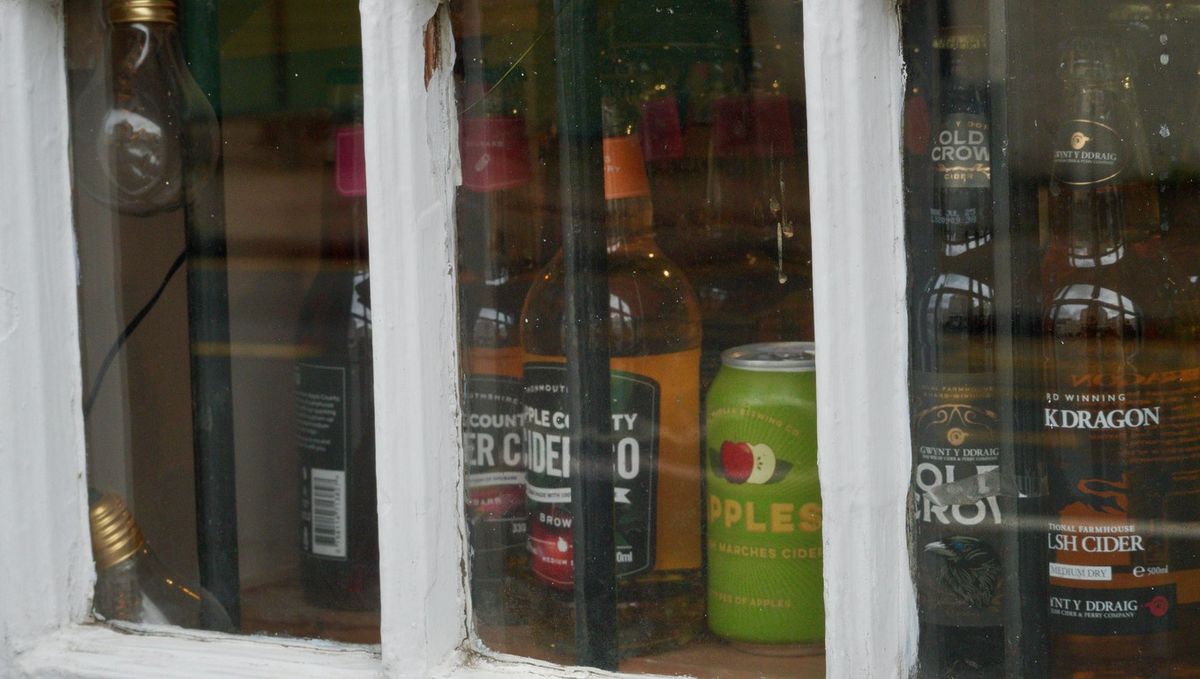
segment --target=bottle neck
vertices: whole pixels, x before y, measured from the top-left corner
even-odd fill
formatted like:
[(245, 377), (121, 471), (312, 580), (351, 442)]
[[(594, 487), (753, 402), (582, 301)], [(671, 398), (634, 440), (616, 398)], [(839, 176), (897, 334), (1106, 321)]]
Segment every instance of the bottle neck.
[(459, 205), (460, 220), (459, 238), (460, 256), (464, 270), (476, 275), (489, 285), (501, 285), (516, 275), (535, 268), (539, 236), (536, 220), (533, 215), (527, 185), (479, 193), (463, 188), (463, 199)]
[(339, 126), (334, 133), (333, 159), (329, 164), (325, 201), (323, 244), (323, 257), (328, 260), (336, 260), (341, 267), (348, 264), (358, 271), (364, 271), (367, 267), (368, 249), (366, 190), (363, 128), (361, 122), (352, 122)]
[(653, 210), (650, 198), (645, 196), (606, 200), (606, 208), (608, 249), (610, 253), (619, 250), (630, 247), (635, 243), (653, 237)]
[(1068, 94), (1071, 105), (1069, 109), (1071, 118), (1077, 120), (1085, 120), (1110, 124), (1114, 122), (1118, 95), (1116, 89), (1116, 85), (1108, 83), (1084, 83), (1071, 88)]
[(538, 232), (536, 214), (529, 193), (532, 170), (524, 116), (487, 110), (482, 114), (465, 118), (462, 123), (460, 144), (463, 176), (463, 201), (459, 207), (460, 233), (463, 267), (492, 285), (502, 284), (518, 273), (531, 268), (536, 259)]
[(1115, 264), (1126, 256), (1125, 224), (1122, 193), (1118, 187), (1111, 185), (1100, 189), (1069, 190), (1062, 211), (1062, 222), (1054, 235), (1058, 247), (1065, 257), (1067, 265), (1073, 268), (1094, 268)]
[(604, 141), (604, 181), (606, 201), (606, 217), (608, 248), (610, 252), (627, 247), (636, 241), (653, 237), (653, 209), (649, 192), (649, 186), (640, 143), (636, 135), (607, 137)]
[(967, 255), (990, 258), (993, 236), (991, 224), (978, 223), (946, 225), (943, 227), (940, 242), (940, 256), (946, 260), (955, 260)]
[(1115, 264), (1126, 256), (1126, 220), (1124, 199), (1125, 187), (1135, 171), (1134, 147), (1126, 140), (1129, 132), (1117, 119), (1117, 111), (1122, 95), (1117, 81), (1111, 78), (1088, 77), (1068, 81), (1067, 90), (1069, 105), (1054, 148), (1056, 188), (1058, 194), (1058, 222), (1051, 236), (1071, 268), (1093, 268)]
[(965, 113), (986, 114), (989, 110), (989, 104), (988, 91), (986, 83), (973, 82), (969, 80), (951, 80), (946, 84), (941, 97), (941, 110), (943, 114), (958, 113)]

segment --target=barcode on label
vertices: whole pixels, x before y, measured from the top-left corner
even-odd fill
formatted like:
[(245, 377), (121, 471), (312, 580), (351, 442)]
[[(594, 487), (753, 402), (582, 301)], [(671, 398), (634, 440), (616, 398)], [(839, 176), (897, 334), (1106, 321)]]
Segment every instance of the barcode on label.
[(315, 555), (338, 558), (346, 558), (346, 527), (345, 472), (313, 468), (311, 472), (311, 496), (312, 500), (311, 539), (312, 551)]

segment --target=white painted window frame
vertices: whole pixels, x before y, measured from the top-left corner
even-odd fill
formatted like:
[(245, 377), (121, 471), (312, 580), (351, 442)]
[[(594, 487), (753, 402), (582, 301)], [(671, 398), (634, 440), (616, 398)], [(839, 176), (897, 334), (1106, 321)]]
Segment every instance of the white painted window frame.
[[(62, 7), (57, 0), (0, 0), (0, 677), (330, 676), (587, 676), (599, 674), (481, 652), (468, 633), (464, 587), (453, 280), (452, 202), (458, 171), (450, 63), (453, 47), (446, 19), (429, 34), (443, 54), (426, 85), (426, 25), (439, 8), (436, 0), (361, 0), (372, 248), (383, 631), (381, 651), (334, 644), (132, 627), (118, 630), (89, 623), (93, 571), (87, 528), (74, 239), (71, 209)], [(909, 471), (900, 149), (902, 73), (896, 12), (892, 0), (806, 0), (804, 10), (818, 361), (820, 460), (824, 495), (828, 674), (832, 677), (901, 677), (915, 658), (915, 610), (907, 566), (904, 513)]]

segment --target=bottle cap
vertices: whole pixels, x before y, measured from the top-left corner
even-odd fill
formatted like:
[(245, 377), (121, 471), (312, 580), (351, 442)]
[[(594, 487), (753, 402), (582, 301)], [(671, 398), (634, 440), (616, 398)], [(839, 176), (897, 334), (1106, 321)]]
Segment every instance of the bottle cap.
[(109, 8), (109, 16), (111, 23), (130, 23), (153, 22), (176, 24), (176, 0), (113, 0)]
[(1127, 66), (1124, 53), (1115, 43), (1102, 37), (1083, 35), (1070, 37), (1063, 45), (1060, 66), (1060, 76), (1067, 81), (1102, 83), (1116, 83), (1127, 70)]
[(366, 195), (366, 181), (364, 127), (357, 124), (340, 127), (335, 134), (335, 188), (340, 195), (348, 197), (360, 197)]
[(653, 162), (681, 159), (684, 154), (682, 128), (677, 101), (673, 93), (651, 98), (641, 103), (640, 130), (644, 157), (647, 162)]
[(98, 570), (107, 570), (134, 556), (145, 544), (145, 539), (124, 502), (117, 494), (106, 493), (90, 507), (89, 516), (93, 553)]

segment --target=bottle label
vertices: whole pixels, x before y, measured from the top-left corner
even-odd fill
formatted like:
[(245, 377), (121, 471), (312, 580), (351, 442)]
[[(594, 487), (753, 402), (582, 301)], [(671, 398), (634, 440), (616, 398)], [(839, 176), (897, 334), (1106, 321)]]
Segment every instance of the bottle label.
[(1061, 127), (1057, 137), (1054, 150), (1053, 173), (1055, 180), (1071, 186), (1089, 186), (1103, 184), (1115, 180), (1127, 166), (1128, 154), (1124, 138), (1114, 129), (1100, 122), (1077, 119), (1069, 121)]
[(315, 556), (343, 560), (347, 558), (347, 484), (348, 424), (346, 414), (347, 388), (347, 366), (320, 364), (300, 362), (295, 371), (295, 419), (302, 472), (301, 507), (304, 552)]
[(489, 192), (517, 187), (527, 183), (531, 177), (531, 167), (524, 118), (515, 116), (495, 116), (491, 117), (466, 117), (461, 122), (461, 146), (463, 187), (478, 192)]
[(649, 184), (638, 137), (626, 136), (624, 137), (608, 137), (603, 140), (604, 178), (605, 198), (609, 200), (645, 196), (649, 195)]
[(940, 188), (958, 188), (985, 189), (990, 188), (991, 174), (988, 118), (983, 114), (961, 112), (944, 115), (941, 127), (938, 131), (931, 149), (930, 158), (934, 168), (934, 186)]
[(1050, 596), (1049, 611), (1058, 628), (1073, 634), (1109, 636), (1117, 630), (1124, 634), (1147, 634), (1171, 630), (1173, 621), (1170, 612), (1175, 608), (1176, 600), (1174, 584), (1132, 589), (1101, 590), (1054, 586)]
[[(527, 501), (529, 516), (529, 538), (534, 574), (543, 581), (558, 588), (570, 588), (573, 583), (573, 511), (571, 500), (572, 456), (575, 452), (569, 432), (566, 366), (560, 363), (527, 363), (525, 367), (525, 412), (524, 446), (527, 456)], [(628, 576), (654, 568), (656, 553), (660, 387), (655, 379), (614, 369), (611, 373), (613, 470), (617, 576)], [(692, 531), (691, 525), (679, 529)]]
[(366, 178), (364, 129), (362, 125), (354, 125), (339, 128), (335, 136), (335, 188), (340, 195), (348, 197), (360, 197), (366, 195)]
[(526, 535), (525, 490), (525, 468), (522, 449), (524, 419), (521, 380), (497, 375), (466, 375), (464, 383), (463, 433), (466, 470), (466, 505), (470, 520), (504, 525), (503, 538), (498, 545), (475, 545), (476, 552), (524, 546)]
[(674, 96), (660, 96), (641, 103), (641, 136), (645, 161), (653, 162), (682, 159), (684, 152), (682, 130), (678, 106)]
[(987, 48), (987, 34), (985, 28), (980, 26), (945, 27), (933, 40), (933, 47), (937, 49), (958, 50), (981, 50)]
[(1054, 517), (1046, 523), (1046, 538), (1050, 556), (1048, 604), (1052, 629), (1061, 633), (1108, 636), (1146, 634), (1175, 628), (1177, 606), (1200, 604), (1200, 559), (1195, 538), (1169, 529), (1194, 520), (1200, 488), (1200, 439), (1196, 435), (1200, 389), (1200, 368), (1143, 373), (1060, 373), (1054, 390), (1042, 394), (1041, 425), (1049, 446), (1048, 477)]
[(947, 492), (946, 484), (970, 484), (971, 478), (999, 470), (1000, 457), (998, 417), (995, 404), (994, 376), (989, 373), (956, 373), (913, 372), (914, 509), (913, 545), (920, 616), (924, 622), (960, 626), (1000, 626), (1002, 617), (1001, 605), (1003, 544), (1001, 507), (995, 495), (960, 504), (945, 504), (953, 495)]

